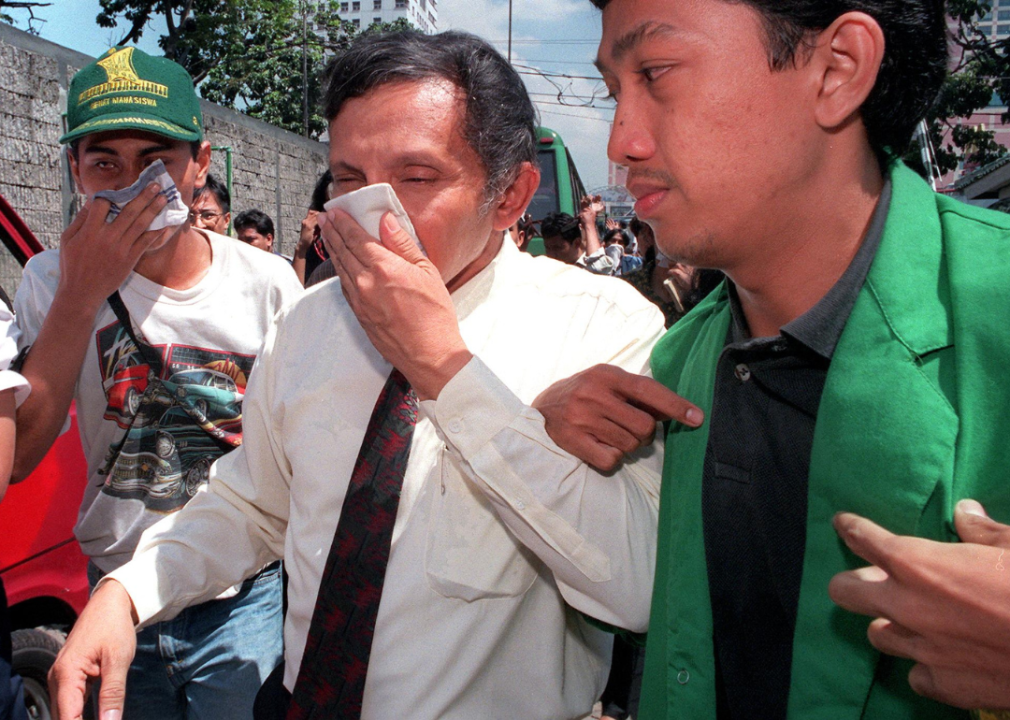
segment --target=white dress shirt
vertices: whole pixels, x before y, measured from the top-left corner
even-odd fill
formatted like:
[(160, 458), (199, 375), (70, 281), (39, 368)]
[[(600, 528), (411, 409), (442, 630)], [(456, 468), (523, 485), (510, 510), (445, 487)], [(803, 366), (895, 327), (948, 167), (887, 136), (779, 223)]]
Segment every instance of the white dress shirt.
[[(506, 241), (492, 263), (452, 296), (465, 342), (476, 357), (444, 388), (437, 401), (422, 402), (403, 485), (364, 694), (363, 719), (584, 718), (602, 691), (608, 673), (611, 637), (587, 623), (581, 614), (638, 632), (646, 629), (651, 595), (662, 457), (660, 440), (613, 474), (599, 474), (555, 445), (546, 433), (542, 416), (527, 405), (549, 384), (598, 363), (612, 363), (634, 372), (647, 372), (649, 351), (663, 331), (663, 315), (626, 283), (543, 258), (531, 258)], [(209, 486), (180, 512), (147, 531), (133, 561), (110, 576), (122, 582), (132, 597), (142, 624), (168, 618), (189, 604), (205, 600), (281, 555), (290, 577), (285, 631), (286, 687), (294, 687), (321, 578), (350, 477), (369, 416), (391, 368), (368, 341), (334, 281), (318, 285), (278, 318), (250, 382), (244, 405), (244, 446), (215, 463)]]

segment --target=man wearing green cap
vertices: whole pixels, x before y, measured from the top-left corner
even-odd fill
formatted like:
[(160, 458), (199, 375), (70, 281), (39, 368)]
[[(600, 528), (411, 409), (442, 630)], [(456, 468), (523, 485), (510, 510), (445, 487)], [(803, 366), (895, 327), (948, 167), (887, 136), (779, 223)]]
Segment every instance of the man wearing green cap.
[[(35, 466), (64, 427), (72, 399), (75, 404), (90, 477), (74, 533), (88, 557), (91, 585), (130, 559), (144, 530), (162, 518), (174, 515), (206, 481), (210, 463), (242, 441), (242, 400), (248, 377), (274, 314), (301, 292), (296, 276), (281, 258), (253, 250), (220, 235), (194, 227), (188, 218), (194, 191), (205, 184), (210, 162), (210, 144), (204, 140), (200, 107), (189, 74), (178, 64), (129, 47), (112, 49), (75, 76), (69, 89), (66, 142), (72, 175), (88, 202), (63, 234), (59, 249), (45, 252), (30, 261), (16, 299), (22, 348), (30, 347), (22, 369), (34, 391), (19, 413), (15, 477), (24, 477)], [(214, 600), (191, 608), (174, 620), (142, 629), (126, 688), (103, 686), (102, 695), (126, 693), (127, 718), (248, 718), (257, 689), (279, 660), (281, 649), (281, 585), (279, 568), (270, 567)]]

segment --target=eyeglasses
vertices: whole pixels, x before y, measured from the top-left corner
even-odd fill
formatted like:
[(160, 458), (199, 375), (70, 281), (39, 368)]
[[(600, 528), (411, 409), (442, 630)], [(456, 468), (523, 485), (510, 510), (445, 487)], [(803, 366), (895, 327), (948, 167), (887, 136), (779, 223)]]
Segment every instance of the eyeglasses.
[(212, 222), (218, 218), (223, 216), (223, 213), (216, 212), (207, 210), (208, 211), (195, 212), (191, 212), (190, 215), (192, 221), (200, 220), (206, 223)]

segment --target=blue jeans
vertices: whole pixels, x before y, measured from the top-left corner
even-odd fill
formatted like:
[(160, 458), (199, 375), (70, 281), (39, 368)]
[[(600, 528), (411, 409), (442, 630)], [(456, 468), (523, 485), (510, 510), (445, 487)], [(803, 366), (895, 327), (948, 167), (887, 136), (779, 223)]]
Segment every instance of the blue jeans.
[[(257, 691), (282, 658), (282, 587), (280, 566), (275, 565), (244, 582), (238, 595), (227, 599), (211, 601), (185, 609), (174, 619), (149, 626), (138, 633), (136, 654), (128, 674), (124, 720), (250, 720)], [(103, 574), (95, 566), (89, 565), (89, 580), (93, 587)]]

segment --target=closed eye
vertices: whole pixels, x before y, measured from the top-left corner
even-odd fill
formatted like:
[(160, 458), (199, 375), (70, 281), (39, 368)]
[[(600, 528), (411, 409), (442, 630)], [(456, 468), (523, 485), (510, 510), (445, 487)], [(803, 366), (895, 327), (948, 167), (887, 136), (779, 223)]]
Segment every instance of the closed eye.
[(643, 68), (638, 72), (650, 82), (653, 82), (663, 75), (672, 68), (672, 65), (662, 65), (664, 66), (659, 66)]

